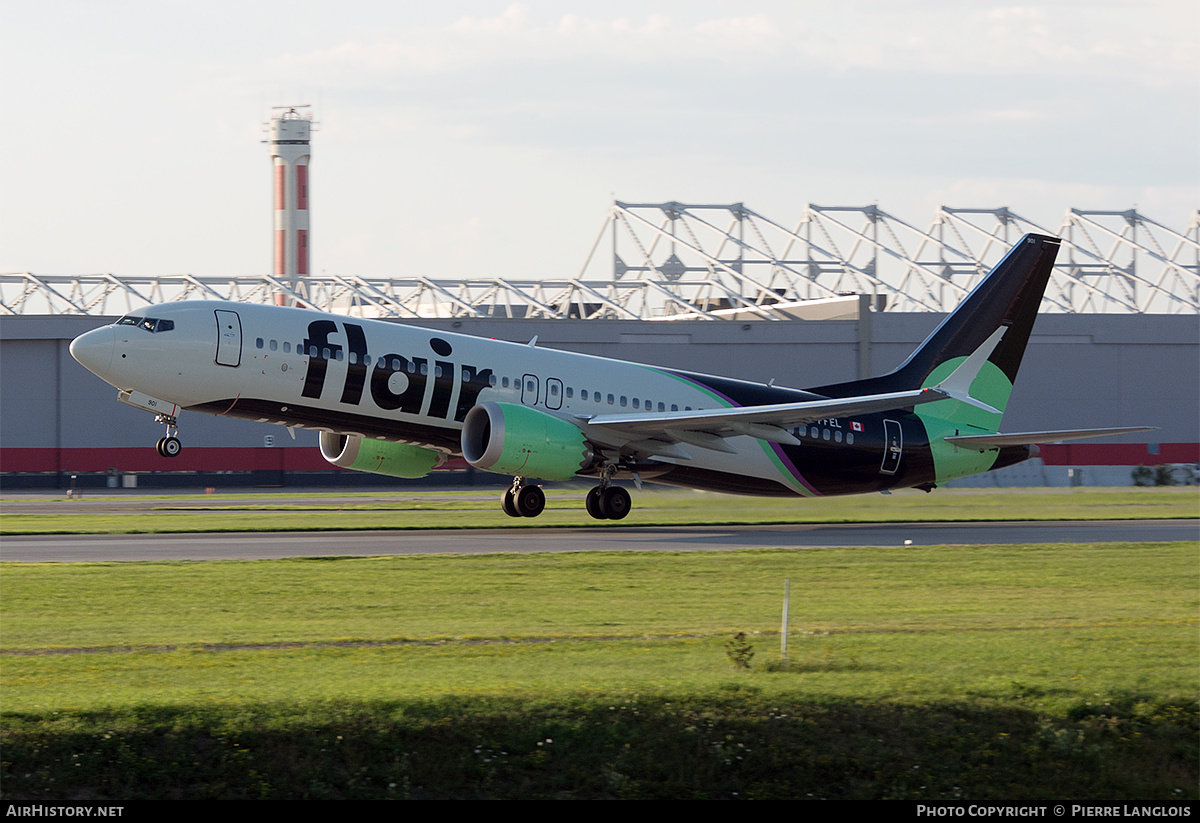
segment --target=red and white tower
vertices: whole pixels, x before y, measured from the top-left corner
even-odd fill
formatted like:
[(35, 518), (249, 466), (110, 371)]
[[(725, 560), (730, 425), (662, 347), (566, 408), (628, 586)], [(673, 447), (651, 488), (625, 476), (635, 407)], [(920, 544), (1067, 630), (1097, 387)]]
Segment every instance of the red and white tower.
[[(287, 110), (272, 117), (268, 125), (269, 139), (274, 175), (274, 275), (279, 278), (294, 292), (298, 292), (301, 282), (310, 272), (309, 191), (310, 135), (313, 123), (311, 112), (301, 114), (297, 109), (308, 109), (308, 105), (280, 107)], [(279, 294), (275, 301), (282, 304), (289, 301)]]

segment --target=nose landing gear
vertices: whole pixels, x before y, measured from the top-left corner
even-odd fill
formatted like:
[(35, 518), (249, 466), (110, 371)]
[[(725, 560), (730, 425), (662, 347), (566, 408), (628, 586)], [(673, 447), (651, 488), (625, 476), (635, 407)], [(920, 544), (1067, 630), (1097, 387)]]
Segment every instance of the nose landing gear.
[(159, 455), (165, 457), (175, 457), (179, 455), (182, 449), (182, 444), (177, 436), (177, 418), (169, 415), (160, 414), (156, 416), (156, 423), (165, 424), (167, 428), (167, 435), (157, 441), (156, 448)]

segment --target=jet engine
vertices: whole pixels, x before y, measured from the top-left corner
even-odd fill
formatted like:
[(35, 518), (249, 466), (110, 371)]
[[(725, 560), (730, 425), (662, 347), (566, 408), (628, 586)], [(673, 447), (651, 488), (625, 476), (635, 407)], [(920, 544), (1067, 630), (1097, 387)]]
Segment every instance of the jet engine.
[(516, 404), (488, 401), (473, 407), (465, 418), (461, 436), (462, 451), (467, 462), (475, 468), (492, 472), (548, 480), (567, 480), (590, 466), (594, 458), (593, 450), (578, 427), (566, 420), (536, 409)]
[(347, 435), (321, 431), (319, 441), (321, 454), (329, 462), (341, 468), (405, 478), (420, 478), (444, 462), (444, 456), (438, 451), (412, 445), (378, 440), (366, 439), (359, 435)]

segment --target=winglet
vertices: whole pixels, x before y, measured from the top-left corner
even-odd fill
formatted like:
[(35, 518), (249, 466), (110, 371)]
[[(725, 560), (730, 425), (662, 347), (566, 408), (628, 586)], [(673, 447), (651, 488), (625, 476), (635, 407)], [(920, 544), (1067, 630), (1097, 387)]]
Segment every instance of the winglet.
[(970, 396), (970, 388), (994, 350), (1006, 333), (1007, 327), (1002, 325), (994, 332), (946, 378), (932, 388), (951, 398), (980, 408), (990, 413), (999, 414), (1004, 412)]

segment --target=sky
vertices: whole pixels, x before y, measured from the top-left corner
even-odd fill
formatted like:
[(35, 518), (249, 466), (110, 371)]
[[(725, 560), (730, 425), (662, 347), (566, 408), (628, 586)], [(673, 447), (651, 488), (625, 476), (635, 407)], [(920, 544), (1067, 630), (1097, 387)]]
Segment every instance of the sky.
[(449, 2), (276, 0), (0, 0), (0, 272), (137, 276), (188, 273), (209, 277), (267, 274), (272, 266), (271, 168), (263, 127), (273, 105), (308, 103), (315, 113), (311, 175), (313, 272), (458, 280), (489, 276), (523, 279), (576, 277), (614, 199), (637, 202), (743, 203), (775, 221), (794, 226), (808, 204), (878, 206), (925, 229), (938, 206), (1007, 207), (1053, 231), (1069, 208), (1138, 210), (1180, 232), (1200, 205), (1200, 6), (1192, 0), (1049, 0), (1021, 3), (986, 0), (590, 2)]

